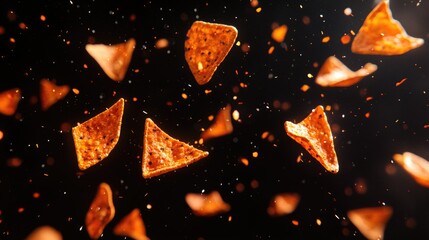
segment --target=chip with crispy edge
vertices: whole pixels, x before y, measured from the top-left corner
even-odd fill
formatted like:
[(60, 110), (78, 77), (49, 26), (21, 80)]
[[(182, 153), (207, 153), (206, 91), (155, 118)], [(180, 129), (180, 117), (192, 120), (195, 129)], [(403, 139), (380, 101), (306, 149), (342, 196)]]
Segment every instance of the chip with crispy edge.
[(142, 172), (144, 178), (150, 178), (187, 166), (207, 156), (210, 153), (198, 149), (185, 143), (171, 137), (155, 124), (150, 118), (146, 118), (145, 122), (144, 135), (143, 157), (142, 164)]
[(299, 203), (301, 198), (299, 194), (297, 193), (281, 193), (276, 195), (272, 198), (270, 203), (267, 209), (267, 213), (271, 216), (281, 216), (285, 215), (290, 214), (295, 211), (296, 208)]
[(137, 240), (149, 240), (149, 239), (146, 234), (146, 230), (141, 214), (140, 209), (136, 208), (131, 211), (131, 212), (121, 219), (113, 229), (113, 233), (116, 235), (126, 237), (130, 237)]
[(131, 38), (126, 43), (120, 43), (112, 45), (96, 44), (87, 44), (85, 48), (88, 53), (93, 57), (103, 70), (109, 78), (115, 81), (122, 81), (124, 78), (128, 69), (133, 53), (136, 43), (135, 39)]
[(228, 25), (199, 21), (195, 21), (187, 33), (187, 38), (185, 41), (185, 57), (191, 71), (198, 84), (203, 85), (209, 82), (217, 68), (223, 61), (231, 49), (237, 37), (238, 33), (237, 29), (235, 27)]
[(15, 89), (11, 89), (1, 92), (0, 95), (0, 113), (7, 116), (11, 116), (14, 115), (17, 109), (19, 101), (21, 100), (21, 90), (18, 88), (13, 88)]
[(51, 106), (66, 96), (70, 90), (70, 86), (66, 85), (59, 86), (52, 82), (47, 79), (42, 79), (40, 82), (40, 99), (41, 109), (44, 111), (48, 110)]
[(319, 105), (303, 120), (297, 124), (287, 121), (284, 124), (287, 135), (299, 143), (317, 160), (323, 165), (325, 169), (333, 173), (337, 173), (339, 170), (339, 166), (336, 153), (334, 146), (332, 134), (323, 106)]
[(359, 31), (355, 37), (352, 43), (351, 49), (353, 53), (373, 55), (398, 55), (403, 54), (411, 50), (423, 46), (424, 40), (420, 38), (415, 38), (408, 35), (399, 21), (393, 19), (388, 0), (382, 0), (368, 15)]
[(72, 133), (75, 145), (75, 146), (79, 169), (84, 170), (98, 163), (108, 156), (116, 145), (119, 139), (121, 129), (123, 112), (124, 110), (124, 99), (122, 98), (108, 109), (83, 123), (72, 128)]
[(107, 183), (101, 183), (86, 215), (85, 220), (86, 228), (90, 238), (93, 239), (98, 239), (101, 235), (107, 225), (114, 217), (115, 213), (115, 209), (113, 201), (112, 191), (110, 187)]
[(207, 140), (213, 138), (220, 137), (226, 135), (227, 135), (233, 132), (233, 126), (231, 120), (231, 105), (228, 104), (226, 107), (220, 109), (215, 119), (213, 124), (207, 129), (201, 133), (201, 137), (203, 140)]
[(422, 186), (429, 188), (429, 162), (425, 159), (417, 155), (410, 152), (405, 152), (402, 154), (396, 154), (392, 157), (397, 163), (413, 177), (416, 182)]
[(315, 81), (318, 85), (325, 87), (346, 87), (351, 86), (359, 82), (363, 78), (371, 74), (377, 70), (377, 65), (371, 63), (367, 63), (360, 69), (356, 71), (352, 71), (346, 66), (337, 58), (334, 56), (329, 56), (326, 60), (319, 71)]
[(63, 239), (61, 234), (59, 231), (52, 227), (47, 225), (43, 225), (36, 228), (24, 239), (27, 240), (61, 240)]
[(382, 240), (384, 236), (384, 231), (388, 221), (391, 217), (393, 210), (390, 206), (382, 206), (380, 207), (372, 207), (356, 209), (351, 210), (347, 212), (347, 215), (350, 220), (362, 234), (362, 235), (371, 240)]
[(196, 216), (200, 216), (209, 217), (218, 215), (229, 211), (231, 206), (227, 203), (225, 203), (218, 191), (213, 191), (209, 194), (205, 194), (191, 193), (186, 194), (185, 199), (186, 202), (190, 208)]

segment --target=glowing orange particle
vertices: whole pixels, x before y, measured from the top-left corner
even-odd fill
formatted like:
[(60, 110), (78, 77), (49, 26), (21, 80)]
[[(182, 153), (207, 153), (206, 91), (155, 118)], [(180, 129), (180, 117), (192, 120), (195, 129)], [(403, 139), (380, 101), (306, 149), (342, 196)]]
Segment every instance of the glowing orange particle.
[(46, 16), (42, 15), (40, 17), (41, 22), (42, 21), (46, 21)]
[(340, 40), (342, 44), (346, 45), (346, 44), (350, 43), (351, 39), (350, 35), (346, 34), (344, 34), (341, 38)]
[(18, 208), (18, 213), (23, 213), (25, 209), (23, 207), (19, 207), (21, 208)]
[(33, 193), (33, 198), (38, 199), (40, 197), (40, 193), (36, 192)]
[(15, 43), (17, 41), (15, 39), (11, 37), (9, 40), (11, 43)]
[(72, 90), (74, 94), (78, 95), (80, 92), (77, 88), (73, 88)]
[(266, 131), (262, 133), (261, 138), (262, 139), (266, 139), (268, 137), (269, 133), (270, 132)]
[(187, 99), (189, 97), (184, 93), (182, 93), (181, 96), (183, 99)]
[(370, 117), (370, 112), (366, 112), (368, 113), (365, 113), (365, 117), (368, 118)]
[(83, 66), (85, 69), (89, 69), (88, 68), (87, 64), (83, 64)]
[(232, 114), (233, 119), (237, 121), (239, 120), (240, 115), (238, 111), (236, 110), (234, 110)]
[(271, 35), (272, 39), (279, 43), (283, 42), (285, 38), (286, 34), (288, 30), (288, 27), (285, 25), (281, 25), (281, 26), (274, 28)]
[(260, 13), (262, 10), (261, 6), (260, 8), (259, 6), (256, 10), (257, 13)]
[(400, 81), (395, 83), (395, 86), (398, 87), (399, 86), (407, 80), (407, 78), (404, 78)]
[(162, 38), (158, 40), (157, 41), (155, 45), (155, 48), (160, 49), (168, 47), (169, 43), (170, 42), (166, 39), (164, 38)]
[(295, 226), (298, 226), (299, 225), (299, 221), (295, 220), (292, 220), (292, 224)]
[(321, 226), (322, 222), (320, 219), (316, 219), (316, 224), (319, 226)]
[(249, 160), (245, 158), (241, 158), (240, 160), (243, 165), (248, 166), (249, 164)]
[(271, 46), (268, 51), (268, 54), (272, 54), (274, 52), (275, 48), (274, 46)]
[(322, 39), (322, 43), (328, 43), (330, 41), (330, 37), (328, 36), (327, 36)]
[(302, 92), (305, 92), (309, 90), (310, 88), (310, 86), (306, 84), (302, 85), (300, 89), (301, 89)]
[(258, 155), (258, 151), (257, 153), (256, 151), (252, 153), (252, 156), (255, 158), (257, 158), (259, 154)]
[(4, 134), (0, 129), (0, 140), (2, 140), (4, 136)]

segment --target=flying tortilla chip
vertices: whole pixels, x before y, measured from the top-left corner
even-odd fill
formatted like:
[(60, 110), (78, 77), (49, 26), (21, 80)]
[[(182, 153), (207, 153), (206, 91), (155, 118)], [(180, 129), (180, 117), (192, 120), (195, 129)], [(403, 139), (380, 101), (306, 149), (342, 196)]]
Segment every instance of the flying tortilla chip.
[(388, 0), (382, 0), (368, 15), (359, 31), (355, 37), (352, 43), (351, 49), (353, 53), (377, 55), (400, 55), (423, 45), (424, 40), (420, 38), (415, 38), (408, 35), (398, 20), (393, 19)]
[(125, 43), (121, 43), (113, 45), (95, 44), (87, 44), (85, 48), (90, 55), (94, 58), (106, 74), (113, 80), (118, 81), (122, 81), (124, 78), (128, 69), (136, 43), (136, 41), (132, 38)]
[(323, 106), (319, 105), (314, 109), (312, 111), (304, 120), (297, 124), (287, 121), (285, 123), (285, 128), (288, 135), (297, 142), (301, 144), (307, 151), (325, 167), (325, 169), (333, 173), (337, 173), (339, 171), (339, 167), (336, 153), (334, 147), (332, 134)]
[(267, 213), (271, 216), (281, 216), (285, 215), (290, 214), (295, 210), (300, 201), (301, 196), (297, 193), (280, 193), (282, 194), (277, 194), (271, 201), (269, 206), (267, 209)]
[(173, 138), (163, 131), (148, 117), (145, 122), (144, 139), (143, 153), (142, 170), (144, 178), (149, 178), (184, 167), (201, 159), (209, 155), (209, 153), (195, 148), (185, 143)]
[(233, 126), (231, 120), (231, 107), (228, 103), (228, 105), (220, 110), (219, 111), (215, 119), (213, 124), (201, 134), (201, 138), (204, 140), (219, 137), (230, 134), (233, 130)]
[(38, 227), (31, 232), (25, 239), (26, 240), (61, 240), (63, 239), (61, 233), (52, 227), (50, 226), (44, 225), (46, 226), (42, 226)]
[(235, 42), (238, 32), (236, 28), (232, 26), (220, 24), (203, 22), (201, 21), (195, 21), (187, 33), (187, 39), (185, 42), (185, 57), (190, 69), (198, 84), (203, 85), (210, 81), (217, 68), (223, 61)]
[(351, 86), (359, 82), (362, 78), (371, 74), (377, 70), (377, 65), (370, 63), (365, 64), (362, 68), (356, 71), (352, 71), (346, 66), (337, 58), (334, 56), (330, 56), (324, 63), (321, 68), (316, 78), (315, 82), (321, 86), (326, 87), (346, 87)]
[(7, 116), (11, 116), (15, 114), (19, 102), (21, 98), (21, 91), (18, 87), (13, 89), (7, 90), (0, 93), (0, 113)]
[(381, 207), (373, 207), (357, 209), (351, 210), (347, 212), (347, 215), (350, 220), (362, 234), (362, 235), (371, 240), (382, 240), (384, 236), (384, 231), (388, 221), (393, 213), (393, 209), (389, 206), (383, 206)]
[(136, 208), (133, 210), (120, 221), (113, 229), (113, 233), (119, 236), (130, 237), (137, 240), (149, 240), (149, 239), (146, 235), (146, 229), (143, 221), (141, 216), (140, 209)]
[(393, 159), (407, 171), (414, 179), (417, 183), (425, 187), (429, 188), (429, 162), (425, 159), (419, 156), (409, 152), (405, 152), (401, 155), (402, 154), (394, 154)]
[(42, 79), (40, 82), (40, 97), (41, 109), (44, 111), (48, 110), (50, 107), (58, 101), (62, 99), (67, 95), (71, 88), (67, 85), (58, 86), (53, 82), (52, 82), (47, 79)]
[(84, 170), (98, 163), (108, 156), (118, 142), (122, 123), (122, 119), (124, 108), (124, 99), (121, 99), (108, 109), (83, 123), (72, 128), (72, 133), (75, 145), (79, 169)]
[(196, 216), (203, 216), (207, 217), (214, 216), (230, 211), (230, 205), (224, 202), (224, 201), (218, 191), (213, 191), (209, 194), (205, 194), (189, 193), (185, 196), (185, 200), (188, 205)]
[(85, 222), (87, 231), (91, 239), (98, 239), (101, 235), (104, 229), (109, 222), (114, 218), (115, 212), (115, 208), (113, 202), (112, 196), (112, 192), (110, 186), (106, 183), (101, 183), (95, 196), (86, 215)]

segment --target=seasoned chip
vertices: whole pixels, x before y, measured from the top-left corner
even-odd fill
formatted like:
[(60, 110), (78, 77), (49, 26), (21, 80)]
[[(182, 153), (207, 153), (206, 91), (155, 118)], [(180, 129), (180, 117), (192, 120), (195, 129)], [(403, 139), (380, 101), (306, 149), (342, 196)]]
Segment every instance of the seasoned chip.
[(361, 80), (362, 78), (371, 74), (377, 70), (377, 65), (370, 63), (365, 64), (362, 68), (356, 71), (352, 71), (346, 66), (337, 58), (334, 56), (330, 56), (324, 63), (321, 68), (316, 78), (315, 82), (321, 86), (326, 87), (347, 87), (355, 84)]
[(139, 209), (135, 208), (118, 223), (113, 229), (113, 233), (119, 236), (130, 237), (137, 240), (149, 240), (149, 239), (146, 235), (146, 229)]
[(106, 183), (101, 183), (95, 196), (86, 215), (85, 222), (88, 233), (91, 239), (98, 239), (101, 235), (103, 231), (106, 226), (113, 218), (115, 214), (115, 208), (113, 202), (112, 196), (112, 192), (110, 186)]
[(26, 240), (61, 240), (63, 239), (61, 233), (57, 230), (50, 226), (45, 225), (43, 226), (38, 227), (31, 232), (25, 239)]
[(381, 207), (371, 207), (351, 210), (347, 212), (347, 215), (350, 220), (362, 234), (367, 238), (371, 240), (383, 240), (385, 227), (393, 212), (393, 209), (389, 206), (383, 206)]
[(201, 134), (201, 138), (204, 140), (223, 136), (232, 133), (233, 130), (233, 126), (231, 120), (231, 106), (228, 104), (227, 106), (219, 110), (219, 111), (215, 119), (213, 124)]
[(424, 40), (420, 38), (415, 38), (408, 35), (398, 20), (393, 19), (388, 0), (382, 0), (368, 15), (359, 31), (355, 37), (352, 43), (351, 49), (353, 53), (377, 55), (399, 55), (421, 46), (424, 42)]
[(429, 162), (421, 157), (412, 153), (408, 152), (404, 152), (401, 156), (401, 154), (394, 154), (393, 159), (407, 171), (414, 179), (417, 183), (425, 187), (429, 188)]
[(285, 123), (285, 128), (288, 135), (297, 142), (301, 144), (307, 151), (325, 167), (325, 169), (333, 173), (337, 173), (339, 171), (339, 167), (336, 153), (334, 147), (332, 134), (323, 106), (319, 105), (314, 109), (312, 111), (304, 120), (297, 124), (287, 121)]
[(42, 79), (40, 82), (40, 93), (41, 109), (44, 111), (48, 110), (50, 107), (58, 101), (64, 98), (68, 93), (70, 91), (70, 87), (67, 85), (58, 86), (53, 82), (52, 82), (47, 79)]
[(232, 26), (220, 24), (203, 22), (204, 21), (195, 21), (187, 33), (187, 39), (185, 42), (185, 57), (190, 69), (198, 84), (203, 85), (210, 81), (217, 68), (222, 62), (232, 47), (238, 34), (237, 29)]
[(295, 210), (300, 201), (301, 196), (297, 193), (280, 193), (282, 194), (277, 194), (271, 201), (269, 206), (267, 209), (267, 213), (271, 216), (280, 216), (290, 214)]
[(0, 93), (0, 113), (8, 116), (12, 116), (16, 111), (19, 102), (21, 98), (21, 91), (18, 87), (13, 89), (7, 90)]
[(118, 81), (122, 81), (124, 78), (128, 69), (136, 43), (136, 41), (132, 38), (125, 43), (121, 43), (113, 45), (95, 44), (87, 44), (85, 48), (90, 55), (94, 58), (106, 74), (113, 80)]
[(209, 194), (205, 194), (189, 193), (185, 196), (185, 200), (188, 205), (191, 209), (195, 215), (208, 217), (218, 215), (230, 211), (230, 205), (224, 202), (219, 192), (213, 191)]
[(143, 153), (142, 170), (144, 178), (149, 178), (184, 167), (205, 157), (210, 153), (195, 148), (185, 143), (173, 138), (163, 131), (148, 117), (145, 122), (144, 139)]
[(124, 99), (121, 99), (108, 109), (94, 117), (72, 128), (72, 133), (75, 145), (79, 169), (84, 170), (98, 163), (108, 156), (118, 142), (122, 123), (122, 119), (124, 108)]

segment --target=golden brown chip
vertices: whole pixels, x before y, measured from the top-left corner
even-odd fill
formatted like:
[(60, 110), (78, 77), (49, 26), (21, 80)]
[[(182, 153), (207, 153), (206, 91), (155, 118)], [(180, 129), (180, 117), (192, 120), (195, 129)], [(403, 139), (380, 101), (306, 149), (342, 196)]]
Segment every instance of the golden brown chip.
[(223, 136), (232, 133), (233, 129), (233, 126), (231, 120), (231, 106), (228, 104), (227, 106), (219, 110), (219, 111), (215, 119), (213, 124), (201, 134), (201, 138), (204, 140), (208, 140), (209, 139)]
[(90, 55), (94, 58), (106, 74), (113, 80), (118, 81), (122, 81), (124, 78), (128, 69), (136, 43), (136, 41), (132, 38), (125, 43), (121, 43), (113, 45), (95, 44), (87, 44), (85, 48)]
[(13, 89), (7, 90), (0, 93), (0, 113), (8, 116), (12, 116), (16, 111), (19, 102), (21, 98), (21, 91), (18, 87)]
[(110, 221), (114, 218), (115, 212), (115, 208), (113, 203), (112, 192), (110, 186), (106, 183), (101, 183), (95, 196), (86, 215), (85, 222), (88, 233), (91, 239), (98, 239), (101, 235), (104, 229)]
[(269, 206), (267, 209), (267, 213), (271, 216), (280, 216), (290, 214), (295, 210), (300, 201), (301, 196), (297, 193), (280, 193), (282, 194), (277, 194), (271, 201)]
[(74, 140), (79, 169), (84, 170), (98, 163), (108, 156), (116, 145), (119, 139), (122, 122), (122, 118), (124, 109), (124, 99), (122, 98), (108, 109), (83, 123), (72, 128), (72, 134)]
[(223, 61), (235, 42), (238, 32), (236, 28), (232, 26), (220, 24), (203, 22), (204, 21), (195, 21), (187, 33), (187, 39), (185, 42), (185, 57), (190, 69), (198, 84), (203, 85), (210, 81), (217, 68)]
[(143, 178), (149, 178), (184, 167), (201, 159), (209, 155), (209, 153), (195, 148), (185, 143), (173, 138), (163, 131), (148, 117), (145, 122), (143, 157), (142, 166)]
[(149, 240), (149, 239), (146, 235), (146, 229), (139, 209), (135, 208), (118, 223), (113, 229), (113, 233), (119, 236), (130, 237), (137, 240)]
[(329, 56), (324, 63), (321, 68), (316, 78), (315, 82), (321, 86), (326, 87), (347, 87), (355, 84), (361, 80), (362, 78), (371, 74), (377, 70), (377, 65), (370, 63), (365, 64), (362, 68), (356, 71), (352, 71), (346, 66), (337, 58), (334, 56)]
[(377, 55), (399, 55), (421, 46), (424, 42), (424, 40), (420, 38), (415, 38), (408, 35), (398, 20), (393, 19), (388, 0), (382, 0), (368, 15), (359, 31), (355, 37), (352, 43), (351, 49), (353, 53)]
[(429, 188), (429, 162), (425, 159), (419, 156), (409, 152), (405, 152), (401, 155), (402, 154), (394, 154), (393, 159), (407, 171), (414, 179), (417, 183), (425, 187)]
[(218, 191), (213, 191), (209, 194), (205, 194), (189, 193), (185, 196), (185, 200), (188, 205), (196, 216), (204, 216), (206, 217), (218, 215), (230, 211), (230, 205), (224, 202)]
[(371, 207), (351, 210), (347, 212), (347, 215), (350, 220), (362, 234), (367, 238), (371, 240), (383, 240), (385, 227), (393, 212), (393, 209), (389, 206), (383, 206), (381, 207)]
[(58, 101), (62, 99), (67, 95), (70, 90), (70, 86), (66, 85), (59, 86), (52, 82), (47, 79), (42, 79), (40, 82), (40, 93), (41, 109), (44, 111), (48, 110), (50, 107)]
[(325, 167), (325, 169), (333, 173), (337, 173), (339, 170), (339, 166), (336, 153), (334, 147), (333, 138), (329, 123), (328, 123), (326, 115), (324, 111), (323, 106), (319, 105), (314, 109), (312, 111), (304, 120), (297, 124), (287, 121), (285, 123), (285, 128), (288, 135), (297, 142), (301, 144), (307, 151)]
[(57, 230), (50, 226), (49, 226), (45, 225), (47, 226), (42, 226), (38, 227), (31, 232), (25, 239), (26, 240), (61, 240), (63, 239), (61, 233)]

